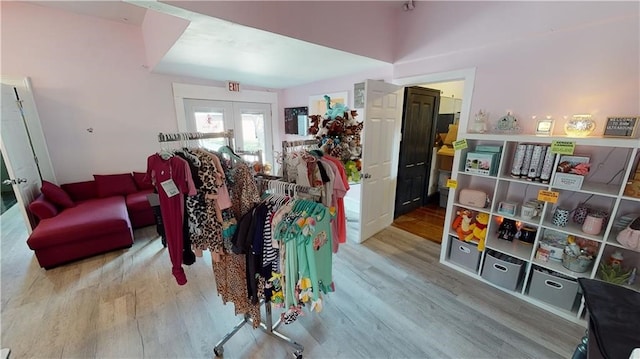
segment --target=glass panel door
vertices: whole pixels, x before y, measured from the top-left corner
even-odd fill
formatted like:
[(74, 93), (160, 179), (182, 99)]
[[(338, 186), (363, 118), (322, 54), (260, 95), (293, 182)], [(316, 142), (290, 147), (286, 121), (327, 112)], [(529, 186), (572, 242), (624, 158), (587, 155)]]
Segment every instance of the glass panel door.
[[(269, 104), (234, 102), (234, 116), (236, 120), (236, 129), (243, 129), (236, 134), (236, 143), (238, 150), (247, 151), (261, 151), (262, 161), (273, 163), (271, 151), (272, 147), (271, 140), (271, 107)], [(258, 160), (255, 156), (246, 156), (246, 160), (250, 162)]]
[[(261, 161), (273, 164), (272, 147), (271, 105), (264, 103), (235, 102), (191, 99), (184, 100), (188, 131), (208, 133), (225, 131), (230, 129), (234, 131), (235, 149), (239, 151), (261, 151)], [(200, 145), (213, 150), (217, 150), (226, 143), (224, 138), (218, 139), (206, 139), (200, 141)], [(242, 157), (248, 162), (253, 162), (259, 159), (255, 156), (246, 155)]]
[[(187, 121), (188, 131), (196, 132), (209, 133), (222, 132), (230, 129), (234, 129), (233, 110), (232, 103), (221, 101), (187, 99), (184, 102)], [(227, 144), (225, 138), (216, 138), (214, 139), (204, 139), (199, 141), (199, 146), (216, 151), (222, 146)]]

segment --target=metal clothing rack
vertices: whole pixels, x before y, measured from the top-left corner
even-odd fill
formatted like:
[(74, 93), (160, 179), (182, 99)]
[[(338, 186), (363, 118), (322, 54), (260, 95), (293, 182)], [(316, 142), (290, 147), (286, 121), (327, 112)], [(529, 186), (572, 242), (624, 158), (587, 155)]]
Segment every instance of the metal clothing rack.
[(286, 181), (287, 177), (287, 168), (286, 159), (287, 153), (303, 150), (315, 149), (319, 148), (320, 142), (318, 139), (309, 139), (305, 140), (282, 141), (282, 169), (283, 177)]
[(245, 150), (236, 149), (235, 152), (237, 154), (244, 159), (246, 158), (244, 157), (253, 157), (257, 159), (255, 160), (261, 164), (264, 164), (263, 154), (262, 150), (251, 151)]
[(194, 140), (216, 138), (233, 138), (233, 130), (228, 130), (223, 132), (208, 133), (198, 132), (186, 132), (168, 133), (164, 133), (160, 132), (158, 135), (159, 142), (183, 141), (190, 140)]
[[(273, 193), (290, 194), (289, 191), (304, 193), (320, 196), (322, 190), (319, 188), (310, 187), (282, 181), (280, 178), (268, 175), (259, 174), (254, 177), (258, 183)], [(294, 348), (293, 355), (296, 359), (302, 359), (303, 346), (292, 339), (275, 330), (283, 323), (280, 317), (274, 324), (272, 317), (272, 309), (270, 301), (263, 302), (265, 308), (266, 324), (262, 321), (258, 327), (268, 334), (285, 342)], [(249, 315), (245, 314), (242, 320), (215, 345), (214, 350), (214, 354), (219, 357), (223, 356), (224, 350), (223, 345), (232, 337), (246, 324), (253, 321)]]
[[(264, 302), (266, 317), (265, 319), (267, 323), (261, 322), (259, 328), (263, 330), (266, 333), (285, 342), (294, 348), (293, 355), (296, 359), (302, 359), (302, 354), (304, 347), (290, 338), (276, 331), (281, 323), (281, 319), (278, 319), (274, 325), (272, 321), (272, 313), (271, 302)], [(214, 348), (214, 354), (219, 357), (222, 357), (224, 352), (223, 345), (247, 323), (252, 321), (248, 314), (245, 314), (243, 318), (230, 332), (226, 334), (224, 338), (219, 341)]]
[(265, 189), (261, 192), (267, 191), (293, 196), (295, 197), (297, 193), (307, 194), (313, 197), (318, 202), (323, 196), (323, 187), (311, 187), (284, 181), (282, 178), (259, 174), (255, 176), (256, 181), (262, 186), (258, 188)]
[(233, 130), (228, 130), (223, 132), (208, 133), (198, 132), (186, 132), (168, 133), (164, 133), (160, 132), (158, 135), (158, 142), (172, 142), (179, 141), (184, 142), (192, 140), (210, 139), (217, 138), (227, 138), (227, 143), (233, 150), (234, 146), (234, 135)]

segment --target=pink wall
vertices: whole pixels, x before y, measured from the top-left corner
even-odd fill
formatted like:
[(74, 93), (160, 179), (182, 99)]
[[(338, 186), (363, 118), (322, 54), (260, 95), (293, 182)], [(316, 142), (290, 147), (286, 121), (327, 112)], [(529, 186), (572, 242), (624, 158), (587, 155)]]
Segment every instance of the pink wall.
[[(146, 157), (158, 150), (157, 133), (162, 132), (176, 132), (177, 126), (172, 91), (172, 82), (223, 86), (223, 83), (152, 74), (144, 66), (146, 62), (141, 27), (134, 26), (66, 12), (20, 2), (2, 2), (2, 76), (30, 76), (34, 87), (34, 93), (43, 128), (58, 181), (62, 183), (91, 179), (93, 174), (107, 174), (146, 170)], [(93, 133), (87, 132), (86, 128), (93, 128)]]
[[(397, 42), (398, 59), (394, 66), (394, 77), (397, 78), (476, 67), (476, 76), (471, 113), (476, 113), (480, 109), (486, 110), (494, 120), (510, 111), (525, 121), (525, 129), (533, 129), (532, 116), (552, 115), (558, 122), (563, 116), (578, 113), (591, 113), (599, 122), (612, 115), (640, 115), (640, 2), (430, 2), (425, 6), (420, 2), (407, 21), (400, 21), (398, 33), (407, 34)], [(561, 126), (555, 127), (562, 133)]]
[(393, 62), (395, 32), (397, 15), (402, 12), (402, 2), (398, 1), (235, 1), (161, 1), (171, 5), (203, 14), (321, 45), (388, 62)]

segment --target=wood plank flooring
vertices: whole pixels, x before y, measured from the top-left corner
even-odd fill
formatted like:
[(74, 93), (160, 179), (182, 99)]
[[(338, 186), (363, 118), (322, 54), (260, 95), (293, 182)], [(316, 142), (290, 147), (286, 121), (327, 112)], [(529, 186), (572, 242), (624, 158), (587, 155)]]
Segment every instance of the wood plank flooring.
[(424, 206), (398, 217), (394, 220), (392, 225), (403, 230), (434, 242), (441, 243), (442, 239), (443, 223), (445, 219), (446, 209), (441, 207), (437, 204), (433, 204)]
[[(322, 313), (309, 313), (292, 324), (280, 326), (281, 332), (305, 346), (304, 358), (569, 358), (585, 329), (437, 263), (441, 246), (394, 227), (389, 227), (362, 244), (346, 243), (334, 257), (334, 279), (337, 291), (326, 296)], [(41, 269), (25, 242), (28, 235), (18, 219), (10, 220), (3, 216), (1, 226), (1, 347), (11, 349), (11, 358), (213, 358), (213, 346), (241, 319), (233, 315), (233, 304), (223, 305), (215, 290), (210, 259), (206, 256), (186, 268), (188, 285), (178, 286), (172, 278), (168, 256), (152, 226), (135, 231), (136, 242), (132, 248), (99, 256), (47, 271)], [(279, 340), (246, 325), (224, 346), (225, 358), (284, 358), (291, 355), (290, 347)]]

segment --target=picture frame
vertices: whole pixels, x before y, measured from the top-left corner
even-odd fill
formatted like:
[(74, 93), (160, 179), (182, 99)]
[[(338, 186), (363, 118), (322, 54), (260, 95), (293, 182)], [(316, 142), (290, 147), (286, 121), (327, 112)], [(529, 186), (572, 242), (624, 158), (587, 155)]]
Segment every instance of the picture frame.
[(607, 117), (603, 137), (631, 138), (636, 138), (639, 133), (638, 129), (640, 121), (640, 116), (614, 116), (612, 117)]
[(360, 82), (362, 83), (358, 83), (354, 84), (354, 108), (360, 109), (364, 108), (365, 94), (365, 82)]
[(326, 94), (309, 96), (308, 115), (319, 115), (323, 116), (327, 113), (326, 101), (324, 97), (326, 95), (330, 97), (330, 102), (332, 107), (337, 103), (341, 103), (348, 107), (348, 90), (343, 92), (328, 93)]
[(536, 126), (535, 135), (540, 136), (551, 136), (553, 132), (554, 124), (554, 120), (552, 119), (540, 119), (542, 120), (538, 120)]
[(309, 125), (308, 120), (308, 107), (291, 107), (284, 109), (285, 130), (285, 134), (293, 134), (306, 136), (308, 129)]

